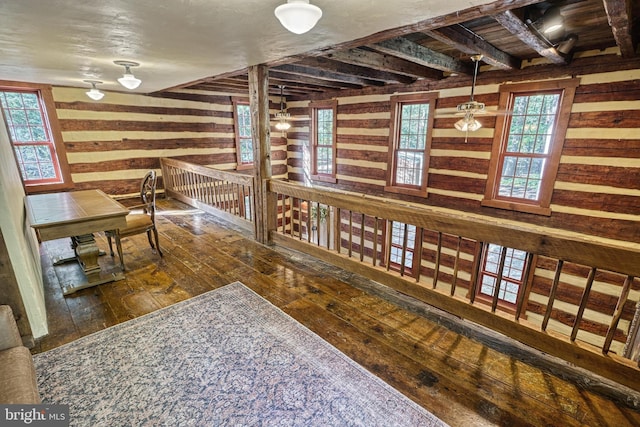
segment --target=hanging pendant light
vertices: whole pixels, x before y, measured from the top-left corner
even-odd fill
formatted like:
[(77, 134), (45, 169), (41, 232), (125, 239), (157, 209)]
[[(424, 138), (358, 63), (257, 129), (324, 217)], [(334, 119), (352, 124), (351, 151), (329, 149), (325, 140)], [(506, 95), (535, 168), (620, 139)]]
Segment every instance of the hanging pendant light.
[(131, 72), (130, 68), (141, 65), (135, 62), (129, 61), (123, 61), (119, 60), (113, 62), (117, 65), (124, 66), (125, 68), (125, 74), (117, 80), (122, 86), (130, 90), (135, 89), (141, 85), (141, 80), (136, 78)]
[(322, 16), (322, 10), (317, 6), (309, 4), (309, 0), (287, 0), (287, 3), (279, 6), (274, 11), (275, 15), (286, 29), (296, 34), (302, 34), (307, 32), (313, 28)]
[(455, 129), (465, 132), (465, 142), (467, 142), (468, 132), (472, 132), (480, 129), (483, 125), (473, 116), (477, 113), (481, 113), (485, 111), (485, 104), (474, 100), (474, 94), (478, 71), (479, 63), (483, 56), (481, 55), (474, 55), (470, 57), (475, 64), (471, 92), (469, 101), (458, 105), (457, 109), (459, 113), (464, 113), (464, 117), (456, 122), (454, 125)]
[(96, 101), (100, 100), (104, 97), (104, 93), (97, 89), (96, 85), (98, 84), (102, 84), (103, 82), (102, 81), (92, 80), (85, 80), (83, 81), (92, 85), (92, 87), (89, 91), (85, 92), (88, 97)]
[(289, 129), (291, 125), (288, 121), (290, 118), (290, 114), (284, 111), (283, 94), (284, 85), (279, 85), (280, 91), (280, 111), (274, 115), (277, 122), (275, 126), (277, 130), (279, 130), (283, 132)]

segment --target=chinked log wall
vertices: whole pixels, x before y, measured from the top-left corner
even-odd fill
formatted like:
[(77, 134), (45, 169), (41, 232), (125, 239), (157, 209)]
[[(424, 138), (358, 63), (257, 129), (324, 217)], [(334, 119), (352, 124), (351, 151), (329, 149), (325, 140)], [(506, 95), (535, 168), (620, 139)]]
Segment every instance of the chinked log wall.
[[(616, 339), (625, 339), (627, 326), (620, 329), (620, 320), (625, 312), (633, 316), (639, 293), (631, 291), (636, 276), (640, 275), (640, 244), (632, 248), (624, 242), (598, 242), (590, 236), (538, 227), (508, 224), (503, 221), (489, 221), (476, 215), (465, 215), (442, 209), (411, 206), (365, 196), (312, 188), (271, 179), (268, 189), (277, 194), (277, 208), (272, 214), (278, 225), (271, 236), (276, 243), (302, 251), (391, 287), (403, 293), (453, 314), (491, 328), (521, 342), (634, 389), (640, 392), (640, 369), (637, 363), (610, 352)], [(546, 272), (550, 264), (557, 267), (551, 284), (556, 289), (561, 283), (560, 276), (584, 270), (589, 274), (582, 281), (582, 292), (578, 303), (569, 314), (572, 325), (567, 331), (554, 331), (544, 322), (533, 322), (528, 319), (525, 286), (519, 290), (519, 301), (514, 314), (497, 309), (498, 295), (495, 291), (490, 304), (477, 301), (475, 289), (479, 270), (482, 246), (490, 243), (526, 251), (536, 280), (548, 280)], [(389, 234), (384, 231), (387, 224), (393, 221), (416, 226), (416, 268), (397, 271), (389, 268), (390, 254), (388, 248)], [(613, 299), (604, 338), (596, 345), (588, 344), (588, 321), (584, 319), (586, 308), (595, 306), (603, 295), (593, 289), (607, 289)], [(545, 297), (545, 307), (549, 308), (547, 320), (558, 301), (556, 294)], [(465, 246), (477, 248), (470, 259), (460, 251)], [(508, 269), (503, 259), (498, 270), (498, 283)], [(455, 249), (449, 250), (442, 244), (445, 240), (458, 242)], [(408, 249), (405, 241), (400, 257), (404, 260)], [(442, 275), (447, 258), (452, 266)], [(327, 212), (323, 219), (317, 214), (322, 208)]]
[[(53, 94), (75, 189), (99, 188), (111, 195), (133, 194), (139, 191), (139, 181), (149, 169), (159, 170), (161, 157), (169, 156), (196, 164), (207, 165), (223, 170), (233, 170), (236, 166), (236, 155), (234, 137), (233, 110), (231, 95), (189, 91), (166, 92), (159, 96), (106, 92), (106, 96), (99, 102), (92, 102), (86, 97), (84, 89), (60, 87), (54, 87)], [(272, 151), (272, 173), (274, 177), (286, 178), (287, 172), (286, 157), (286, 141), (275, 130), (271, 139)], [(279, 106), (275, 100), (271, 100), (274, 113)]]
[[(441, 309), (491, 328), (526, 344), (632, 388), (640, 392), (640, 369), (637, 364), (610, 351), (615, 340), (626, 334), (618, 328), (623, 312), (634, 307), (631, 289), (635, 276), (640, 275), (640, 247), (633, 249), (624, 244), (598, 243), (588, 236), (570, 235), (561, 231), (494, 222), (490, 223), (478, 216), (457, 214), (447, 210), (404, 205), (375, 198), (307, 187), (282, 181), (269, 180), (269, 190), (276, 195), (277, 205), (269, 214), (277, 228), (271, 231), (271, 239), (277, 243), (308, 253), (333, 264), (375, 280)], [(480, 250), (475, 251), (469, 267), (462, 267), (463, 262), (461, 249), (463, 240), (481, 245), (492, 243), (527, 251), (536, 277), (541, 264), (554, 261), (557, 268), (552, 287), (558, 287), (564, 263), (589, 270), (580, 303), (573, 313), (573, 328), (566, 334), (551, 331), (546, 324), (534, 324), (526, 320), (525, 288), (521, 289), (515, 315), (496, 310), (498, 294), (494, 293), (492, 307), (475, 300), (474, 282), (478, 274)], [(199, 207), (204, 206), (225, 216), (234, 215), (245, 221), (253, 217), (246, 216), (238, 201), (252, 198), (254, 182), (250, 178), (169, 159), (162, 159), (167, 194)], [(383, 243), (389, 238), (384, 231), (387, 221), (396, 221), (417, 226), (418, 239), (414, 253), (421, 254), (413, 271), (394, 271), (389, 268), (390, 256)], [(590, 290), (607, 284), (615, 284), (617, 302), (609, 317), (609, 325), (604, 342), (597, 346), (582, 342), (585, 332), (584, 311), (598, 296)], [(452, 255), (442, 244), (445, 239), (458, 241), (457, 249), (453, 254), (454, 267), (452, 276), (441, 274), (441, 260)], [(552, 294), (545, 300), (549, 309), (557, 302)], [(503, 260), (500, 265), (498, 282), (505, 268)], [(403, 260), (407, 247), (406, 242), (401, 249)], [(462, 280), (465, 274), (473, 279)], [(318, 214), (324, 208), (326, 215)]]
[[(546, 217), (481, 207), (480, 202), (484, 195), (496, 118), (489, 116), (480, 117), (484, 127), (464, 141), (464, 134), (453, 129), (454, 118), (440, 117), (453, 111), (458, 103), (468, 100), (469, 87), (438, 90), (428, 181), (428, 197), (423, 199), (399, 196), (384, 192), (389, 145), (390, 93), (338, 97), (337, 122), (337, 183), (334, 188), (387, 198), (398, 198), (418, 204), (446, 208), (484, 218), (490, 222), (501, 221), (535, 225), (636, 243), (640, 242), (640, 66), (627, 69), (590, 74), (576, 74), (582, 81), (577, 89), (552, 200), (552, 216)], [(550, 329), (566, 334), (570, 333), (590, 269), (567, 262), (562, 269), (555, 302), (548, 321)], [(581, 326), (584, 339), (598, 345), (602, 344), (622, 285), (620, 281), (599, 273)], [(308, 162), (308, 102), (288, 102), (289, 110), (298, 119), (288, 134), (289, 179), (307, 183), (309, 173), (303, 169)], [(526, 315), (528, 320), (539, 325), (547, 315), (547, 301), (555, 277), (556, 260), (538, 257), (534, 279), (529, 293)], [(459, 271), (458, 280), (468, 289), (476, 245), (462, 240), (461, 255), (456, 265), (457, 239), (445, 237), (442, 242), (443, 255), (439, 261), (441, 280), (451, 280), (455, 268)], [(620, 352), (633, 316), (632, 302), (640, 300), (640, 283), (633, 281), (630, 301), (625, 306), (612, 349)], [(499, 85), (481, 83), (476, 90), (476, 99), (493, 108), (497, 107)], [(431, 252), (431, 263), (424, 267), (433, 270), (435, 261)], [(372, 234), (368, 233), (366, 245), (372, 247)]]

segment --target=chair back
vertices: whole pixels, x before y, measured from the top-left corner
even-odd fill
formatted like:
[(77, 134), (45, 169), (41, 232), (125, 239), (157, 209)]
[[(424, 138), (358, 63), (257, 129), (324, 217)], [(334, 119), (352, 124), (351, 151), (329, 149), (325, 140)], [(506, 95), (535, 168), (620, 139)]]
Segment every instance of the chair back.
[(140, 195), (143, 206), (144, 213), (151, 215), (151, 219), (155, 224), (155, 196), (157, 177), (155, 171), (151, 170), (144, 176), (141, 184)]

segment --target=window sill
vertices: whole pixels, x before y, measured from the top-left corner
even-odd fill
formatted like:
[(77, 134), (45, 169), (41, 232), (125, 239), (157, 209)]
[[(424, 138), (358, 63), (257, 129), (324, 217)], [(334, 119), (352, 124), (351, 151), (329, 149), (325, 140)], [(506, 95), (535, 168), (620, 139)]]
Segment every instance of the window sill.
[(55, 184), (35, 184), (29, 185), (27, 184), (24, 186), (26, 194), (34, 194), (47, 193), (58, 192), (69, 191), (74, 189), (74, 183), (57, 183)]
[(507, 201), (492, 199), (483, 199), (481, 202), (481, 206), (501, 209), (533, 214), (546, 216), (550, 216), (552, 212), (550, 208), (527, 204), (525, 203), (520, 203), (513, 201)]
[(241, 170), (247, 170), (254, 169), (254, 164), (245, 164), (241, 165), (239, 164), (236, 169), (236, 170), (240, 171)]

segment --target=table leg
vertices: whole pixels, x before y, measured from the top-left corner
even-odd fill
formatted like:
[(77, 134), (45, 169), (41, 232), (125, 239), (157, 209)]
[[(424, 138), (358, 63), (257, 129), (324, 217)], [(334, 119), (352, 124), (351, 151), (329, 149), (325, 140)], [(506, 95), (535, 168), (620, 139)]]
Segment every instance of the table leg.
[(79, 290), (106, 283), (124, 279), (124, 275), (122, 272), (112, 273), (108, 275), (102, 275), (100, 266), (98, 263), (98, 258), (100, 255), (100, 251), (96, 244), (93, 234), (86, 234), (72, 237), (72, 246), (78, 262), (82, 268), (87, 279), (86, 283), (63, 285), (63, 293), (65, 296), (73, 293)]

